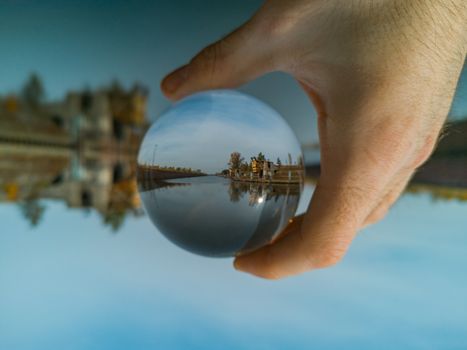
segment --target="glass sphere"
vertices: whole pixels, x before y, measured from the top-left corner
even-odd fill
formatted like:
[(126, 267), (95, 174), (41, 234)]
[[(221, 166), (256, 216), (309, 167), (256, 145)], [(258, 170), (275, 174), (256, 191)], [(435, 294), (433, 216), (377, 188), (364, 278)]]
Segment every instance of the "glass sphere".
[(296, 137), (284, 119), (272, 108), (255, 98), (238, 92), (227, 90), (217, 90), (194, 94), (178, 102), (169, 109), (150, 127), (145, 136), (138, 155), (138, 183), (140, 194), (145, 210), (157, 229), (171, 241), (184, 249), (200, 255), (222, 257), (251, 251), (269, 243), (283, 230), (295, 213), (303, 187), (304, 171), (302, 152)]

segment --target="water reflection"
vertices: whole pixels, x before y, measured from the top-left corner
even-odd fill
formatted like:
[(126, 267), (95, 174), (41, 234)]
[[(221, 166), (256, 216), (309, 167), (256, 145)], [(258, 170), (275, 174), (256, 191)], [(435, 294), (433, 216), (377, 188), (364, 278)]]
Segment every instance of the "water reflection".
[(136, 156), (141, 139), (147, 127), (146, 114), (145, 110), (147, 94), (144, 88), (136, 85), (130, 90), (123, 89), (118, 83), (95, 91), (85, 90), (68, 92), (63, 100), (50, 102), (45, 100), (45, 93), (40, 78), (33, 74), (19, 93), (0, 97), (0, 201), (18, 205), (25, 218), (33, 226), (38, 225), (46, 211), (45, 199), (63, 201), (69, 208), (96, 211), (102, 216), (103, 222), (116, 230), (122, 225), (126, 215), (142, 215), (135, 177)]
[(152, 180), (148, 178), (140, 181), (141, 198), (149, 216), (158, 229), (162, 233), (171, 241), (186, 250), (206, 256), (230, 256), (240, 252), (249, 251), (267, 243), (287, 225), (288, 221), (294, 214), (297, 208), (301, 190), (299, 184), (282, 184), (235, 181), (229, 178), (220, 176), (202, 176), (197, 177), (161, 180)]

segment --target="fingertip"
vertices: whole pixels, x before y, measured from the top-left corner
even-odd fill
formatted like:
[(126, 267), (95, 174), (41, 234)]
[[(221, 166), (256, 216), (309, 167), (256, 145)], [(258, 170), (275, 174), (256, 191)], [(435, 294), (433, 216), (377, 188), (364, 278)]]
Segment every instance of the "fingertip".
[(160, 89), (165, 97), (166, 98), (171, 101), (175, 101), (176, 99), (174, 95), (170, 92), (167, 89), (165, 85), (165, 79), (167, 78), (164, 78), (160, 84)]
[(272, 271), (271, 266), (268, 266), (265, 262), (267, 253), (266, 248), (262, 248), (254, 252), (244, 255), (236, 257), (234, 261), (234, 268), (238, 271), (244, 272), (257, 277), (269, 280), (276, 280), (284, 277)]
[(179, 98), (178, 94), (184, 84), (188, 80), (189, 74), (189, 65), (185, 65), (175, 70), (166, 76), (162, 81), (160, 86), (162, 91), (166, 97), (172, 100), (175, 100)]
[(237, 256), (234, 260), (233, 264), (235, 269), (238, 271), (245, 272), (249, 273), (249, 268), (248, 257), (245, 255), (240, 255), (242, 256)]
[(237, 257), (236, 257), (233, 262), (233, 266), (235, 270), (240, 271), (241, 271), (241, 269), (239, 261), (238, 262), (239, 258)]

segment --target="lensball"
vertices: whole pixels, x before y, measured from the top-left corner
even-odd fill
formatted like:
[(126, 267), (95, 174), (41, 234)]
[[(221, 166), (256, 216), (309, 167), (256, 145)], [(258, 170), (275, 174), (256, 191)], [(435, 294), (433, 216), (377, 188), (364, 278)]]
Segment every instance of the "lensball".
[(290, 127), (276, 111), (254, 97), (230, 90), (216, 90), (194, 94), (185, 98), (172, 106), (149, 128), (143, 140), (138, 157), (138, 186), (145, 211), (158, 230), (173, 243), (188, 251), (201, 255), (219, 257), (231, 256), (254, 250), (271, 242), (285, 227), (296, 212), (304, 181), (304, 162), (299, 142)]

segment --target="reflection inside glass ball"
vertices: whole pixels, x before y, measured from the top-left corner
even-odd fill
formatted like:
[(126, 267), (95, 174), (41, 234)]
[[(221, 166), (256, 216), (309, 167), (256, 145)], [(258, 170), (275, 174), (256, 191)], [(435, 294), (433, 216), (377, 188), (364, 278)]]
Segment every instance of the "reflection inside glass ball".
[(270, 107), (253, 97), (233, 91), (220, 90), (200, 93), (188, 97), (177, 103), (160, 117), (149, 129), (142, 143), (138, 158), (138, 186), (145, 210), (157, 229), (171, 241), (184, 249), (200, 255), (222, 257), (251, 251), (271, 242), (285, 227), (296, 211), (303, 185), (304, 175), (303, 159), (299, 143), (291, 129), (278, 113)]

